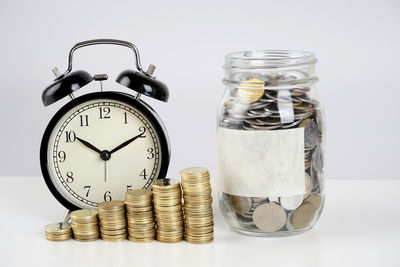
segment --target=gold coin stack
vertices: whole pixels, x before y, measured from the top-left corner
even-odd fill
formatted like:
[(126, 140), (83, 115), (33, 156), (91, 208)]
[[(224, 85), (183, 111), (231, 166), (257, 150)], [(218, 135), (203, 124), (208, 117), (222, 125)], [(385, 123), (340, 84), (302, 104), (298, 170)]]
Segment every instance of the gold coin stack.
[(182, 180), (182, 186), (184, 202), (185, 226), (185, 240), (190, 243), (200, 244), (212, 242), (214, 238), (212, 203), (210, 176), (208, 170), (202, 167), (193, 167), (191, 168), (186, 168), (180, 171), (180, 173)]
[(72, 238), (72, 234), (71, 225), (70, 223), (60, 222), (55, 222), (57, 223), (52, 223), (45, 226), (45, 231), (46, 239), (52, 241), (64, 241), (68, 240)]
[(126, 240), (127, 238), (126, 218), (125, 213), (125, 205), (123, 201), (111, 201), (99, 203), (98, 208), (99, 212), (100, 226), (101, 238), (106, 241), (111, 241), (116, 242)]
[(152, 183), (153, 192), (154, 212), (155, 212), (157, 227), (157, 240), (161, 242), (170, 243), (178, 242), (183, 240), (184, 231), (183, 222), (183, 216), (181, 198), (181, 189), (179, 180), (175, 179), (159, 179)]
[(74, 234), (74, 239), (78, 241), (82, 241), (86, 242), (98, 240), (99, 238), (98, 213), (96, 210), (82, 209), (84, 210), (77, 210), (70, 213), (72, 229)]
[(153, 210), (152, 199), (152, 192), (149, 190), (140, 189), (136, 189), (127, 192), (125, 196), (126, 211), (126, 215), (128, 224), (128, 237), (129, 241), (142, 243), (145, 242), (152, 242), (155, 238), (155, 226)]

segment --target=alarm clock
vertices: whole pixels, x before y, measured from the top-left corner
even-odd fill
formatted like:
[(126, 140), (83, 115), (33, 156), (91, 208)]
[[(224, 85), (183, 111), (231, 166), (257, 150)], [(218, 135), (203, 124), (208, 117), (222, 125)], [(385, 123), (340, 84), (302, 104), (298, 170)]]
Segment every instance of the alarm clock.
[[(75, 45), (70, 51), (68, 61), (68, 68), (63, 75), (59, 75), (57, 70), (53, 69), (57, 77), (52, 84), (45, 89), (42, 95), (43, 105), (48, 106), (68, 96), (72, 99), (56, 113), (47, 126), (42, 139), (40, 151), (40, 160), (42, 173), (46, 184), (51, 192), (58, 201), (70, 211), (83, 208), (95, 209), (101, 201), (123, 200), (127, 191), (134, 189), (149, 189), (152, 182), (156, 179), (165, 178), (170, 160), (170, 144), (166, 129), (159, 116), (150, 106), (140, 99), (142, 94), (167, 103), (169, 95), (168, 87), (152, 75), (155, 68), (152, 64), (145, 72), (141, 66), (139, 52), (136, 46), (129, 42), (111, 39), (97, 39), (82, 42)], [(102, 82), (109, 77), (105, 74), (91, 76), (87, 71), (82, 70), (72, 71), (73, 52), (82, 47), (103, 44), (119, 45), (131, 48), (135, 55), (136, 70), (126, 70), (117, 76), (116, 82), (134, 91), (134, 95), (115, 91), (104, 91)], [(75, 98), (74, 93), (89, 83), (96, 80), (100, 82), (101, 91), (85, 94)]]

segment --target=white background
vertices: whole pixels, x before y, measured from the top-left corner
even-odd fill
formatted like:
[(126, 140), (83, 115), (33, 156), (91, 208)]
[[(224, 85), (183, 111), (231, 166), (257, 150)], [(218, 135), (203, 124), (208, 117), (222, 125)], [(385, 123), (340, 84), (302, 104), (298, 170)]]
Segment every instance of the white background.
[[(297, 49), (315, 52), (318, 58), (317, 71), (320, 80), (317, 84), (317, 91), (325, 107), (327, 126), (327, 145), (326, 154), (327, 178), (344, 179), (348, 178), (363, 179), (400, 179), (399, 169), (400, 131), (399, 124), (400, 104), (400, 3), (396, 1), (222, 1), (99, 1), (0, 1), (0, 175), (19, 175), (40, 176), (39, 149), (42, 134), (49, 120), (68, 98), (46, 108), (41, 103), (42, 90), (54, 80), (51, 68), (57, 65), (62, 72), (66, 69), (68, 51), (76, 42), (96, 38), (114, 38), (127, 40), (136, 44), (140, 50), (144, 67), (151, 63), (157, 65), (156, 76), (170, 87), (170, 101), (166, 104), (143, 97), (162, 117), (169, 131), (172, 144), (172, 156), (169, 175), (176, 176), (180, 168), (195, 165), (203, 165), (213, 170), (215, 165), (215, 132), (217, 107), (224, 90), (222, 83), (224, 55), (233, 51), (257, 49)], [(110, 78), (106, 84), (107, 88), (121, 90), (113, 81), (118, 73), (133, 66), (133, 56), (128, 48), (100, 46), (78, 50), (75, 54), (74, 69), (84, 69), (92, 74), (108, 73)], [(97, 90), (98, 85), (93, 83), (81, 93)]]

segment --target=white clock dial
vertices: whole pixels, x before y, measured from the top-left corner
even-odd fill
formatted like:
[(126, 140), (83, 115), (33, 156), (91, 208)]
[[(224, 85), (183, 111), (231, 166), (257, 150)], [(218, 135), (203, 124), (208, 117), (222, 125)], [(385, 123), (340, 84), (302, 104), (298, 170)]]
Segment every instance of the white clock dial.
[(85, 102), (75, 107), (63, 115), (51, 132), (48, 144), (47, 158), (49, 175), (58, 192), (77, 207), (95, 208), (100, 201), (123, 200), (127, 190), (138, 188), (148, 188), (160, 171), (160, 159), (161, 151), (160, 140), (153, 126), (143, 113), (126, 103), (114, 100), (104, 99), (98, 99)]

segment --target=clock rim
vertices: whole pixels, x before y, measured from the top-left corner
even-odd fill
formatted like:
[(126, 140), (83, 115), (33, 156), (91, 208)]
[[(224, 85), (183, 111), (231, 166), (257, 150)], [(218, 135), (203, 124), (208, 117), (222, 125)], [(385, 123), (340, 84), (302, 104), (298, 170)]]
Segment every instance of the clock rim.
[(85, 102), (98, 99), (106, 99), (118, 101), (133, 107), (143, 114), (148, 121), (152, 124), (159, 140), (161, 149), (160, 160), (160, 170), (158, 176), (154, 179), (165, 179), (168, 170), (170, 159), (170, 144), (168, 134), (166, 128), (161, 119), (158, 115), (148, 104), (141, 100), (137, 99), (133, 96), (122, 92), (95, 92), (80, 96), (70, 101), (59, 110), (56, 113), (51, 119), (46, 128), (42, 138), (40, 149), (40, 164), (43, 177), (48, 188), (57, 201), (70, 211), (82, 209), (69, 201), (59, 192), (53, 183), (49, 173), (47, 156), (49, 142), (50, 140), (51, 134), (59, 121), (68, 111), (70, 111), (77, 106)]

